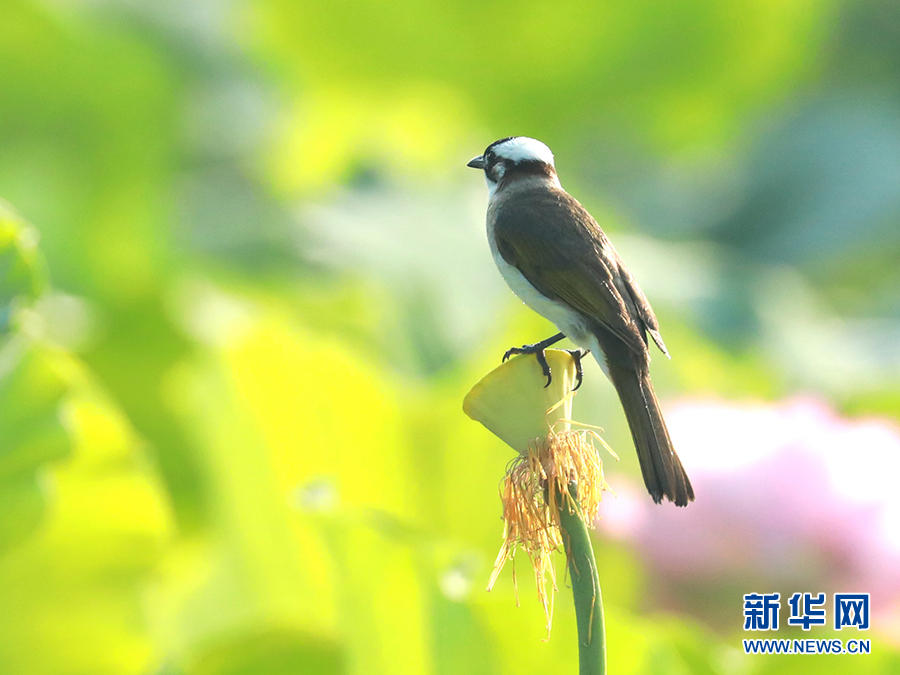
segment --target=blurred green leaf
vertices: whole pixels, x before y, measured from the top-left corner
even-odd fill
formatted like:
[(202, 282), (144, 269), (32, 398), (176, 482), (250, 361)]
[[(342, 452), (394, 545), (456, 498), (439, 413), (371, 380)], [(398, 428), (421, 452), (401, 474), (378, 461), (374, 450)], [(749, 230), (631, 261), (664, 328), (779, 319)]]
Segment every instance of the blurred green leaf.
[(16, 301), (32, 301), (39, 295), (46, 285), (46, 278), (43, 261), (37, 247), (37, 234), (35, 230), (15, 216), (9, 207), (0, 200), (0, 336), (8, 330)]
[(299, 673), (306, 675), (340, 675), (345, 672), (341, 650), (337, 644), (317, 636), (281, 629), (264, 630), (259, 629), (242, 635), (226, 635), (219, 638), (219, 643), (205, 648), (183, 671), (183, 675), (295, 675)]
[[(153, 671), (156, 660), (145, 613), (148, 575), (158, 564), (170, 534), (171, 518), (163, 491), (153, 471), (142, 459), (140, 441), (121, 414), (86, 377), (66, 398), (64, 408), (74, 447), (69, 459), (42, 470), (52, 481), (53, 506), (44, 510), (40, 530), (0, 557), (0, 605), (16, 609), (0, 615), (0, 672), (21, 675), (70, 675), (75, 672), (96, 675), (141, 675)], [(14, 494), (17, 529), (11, 529), (4, 519), (0, 531), (22, 537), (24, 524), (33, 522), (40, 507), (34, 496), (46, 493), (46, 485), (38, 492), (34, 483), (46, 482), (32, 472), (3, 482), (0, 497), (4, 518), (10, 505), (6, 500)]]
[[(0, 554), (25, 540), (39, 525), (46, 507), (47, 493), (40, 476), (48, 462), (65, 457), (71, 450), (70, 439), (61, 419), (62, 400), (70, 385), (71, 364), (62, 352), (40, 344), (17, 332), (0, 345), (0, 504)], [(12, 329), (11, 320), (15, 312), (34, 301), (46, 286), (46, 277), (35, 230), (15, 216), (9, 208), (0, 201), (0, 335)]]
[(45, 492), (37, 473), (24, 473), (8, 477), (0, 481), (0, 554), (24, 541), (37, 529), (46, 510), (46, 501)]
[(42, 463), (65, 456), (69, 449), (69, 440), (60, 418), (60, 403), (70, 384), (70, 375), (66, 371), (71, 369), (66, 356), (51, 349), (28, 343), (9, 345), (2, 355), (9, 367), (0, 373), (0, 478), (24, 471), (33, 471)]

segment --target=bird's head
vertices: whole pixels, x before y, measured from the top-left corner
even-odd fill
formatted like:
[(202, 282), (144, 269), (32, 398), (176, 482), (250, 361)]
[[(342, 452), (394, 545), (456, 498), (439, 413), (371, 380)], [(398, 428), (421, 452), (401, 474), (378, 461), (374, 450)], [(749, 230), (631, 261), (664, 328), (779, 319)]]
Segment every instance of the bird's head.
[(545, 144), (533, 138), (519, 136), (501, 139), (488, 146), (483, 154), (474, 158), (468, 162), (467, 167), (483, 169), (489, 190), (492, 194), (502, 185), (509, 184), (520, 179), (534, 178), (548, 180), (558, 185), (553, 154)]

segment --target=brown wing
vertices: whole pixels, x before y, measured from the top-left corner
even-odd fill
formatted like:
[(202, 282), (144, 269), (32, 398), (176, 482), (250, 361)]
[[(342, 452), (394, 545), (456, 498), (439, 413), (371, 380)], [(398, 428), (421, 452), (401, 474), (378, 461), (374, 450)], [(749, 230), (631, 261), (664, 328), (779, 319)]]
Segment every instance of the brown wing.
[(495, 214), (494, 235), (501, 255), (505, 261), (516, 267), (535, 288), (549, 298), (563, 302), (585, 315), (621, 339), (634, 352), (646, 355), (646, 329), (661, 347), (656, 320), (647, 301), (597, 223), (577, 201), (562, 190), (537, 189), (515, 193), (515, 198), (499, 203)]

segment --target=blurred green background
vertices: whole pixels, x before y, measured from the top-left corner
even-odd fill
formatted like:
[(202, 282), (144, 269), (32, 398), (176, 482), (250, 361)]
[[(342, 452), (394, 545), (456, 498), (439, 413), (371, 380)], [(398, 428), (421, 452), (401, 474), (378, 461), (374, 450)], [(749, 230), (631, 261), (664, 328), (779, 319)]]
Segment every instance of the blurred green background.
[[(673, 360), (654, 359), (653, 377), (698, 500), (686, 510), (649, 504), (616, 396), (593, 364), (575, 403), (576, 419), (603, 426), (621, 461), (604, 458), (615, 496), (605, 500), (595, 543), (606, 608), (611, 673), (900, 673), (900, 5), (889, 0), (641, 0), (504, 2), (215, 0), (3, 0), (0, 4), (0, 464), (0, 674), (177, 675), (575, 673), (575, 617), (562, 578), (549, 642), (526, 560), (519, 560), (519, 608), (508, 569), (490, 594), (483, 591), (502, 535), (497, 487), (512, 452), (461, 413), (462, 396), (510, 347), (545, 337), (554, 329), (512, 297), (492, 265), (483, 230), (485, 185), (464, 163), (498, 137), (523, 134), (540, 138), (554, 150), (562, 182), (605, 227), (656, 308)], [(871, 638), (871, 656), (743, 656), (742, 593), (872, 592), (872, 630), (812, 630), (812, 637)], [(808, 637), (788, 626), (765, 637)]]

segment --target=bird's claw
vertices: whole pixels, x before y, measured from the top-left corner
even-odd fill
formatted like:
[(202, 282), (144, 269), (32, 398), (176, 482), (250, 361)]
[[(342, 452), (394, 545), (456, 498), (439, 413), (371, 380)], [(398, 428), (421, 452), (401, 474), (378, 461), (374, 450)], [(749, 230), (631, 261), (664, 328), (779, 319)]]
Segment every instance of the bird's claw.
[(534, 354), (542, 370), (542, 374), (548, 379), (543, 388), (548, 387), (552, 380), (551, 370), (545, 356), (545, 346), (539, 343), (528, 345), (524, 345), (519, 348), (514, 347), (507, 350), (503, 357), (502, 361), (505, 362), (513, 355), (526, 354)]
[(572, 390), (575, 391), (579, 389), (583, 382), (583, 367), (582, 360), (589, 352), (589, 350), (576, 349), (564, 350), (571, 355), (575, 363), (576, 383)]

